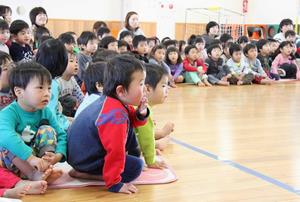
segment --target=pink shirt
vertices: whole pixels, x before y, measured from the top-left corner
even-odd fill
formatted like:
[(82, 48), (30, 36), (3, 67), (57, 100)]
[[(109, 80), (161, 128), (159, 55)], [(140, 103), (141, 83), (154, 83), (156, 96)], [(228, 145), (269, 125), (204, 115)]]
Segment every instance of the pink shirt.
[(281, 52), (280, 54), (278, 54), (272, 63), (271, 72), (271, 73), (278, 74), (278, 69), (281, 65), (285, 63), (290, 64), (295, 64), (297, 67), (297, 77), (298, 79), (299, 68), (295, 60), (296, 59), (291, 59), (290, 55), (289, 57), (284, 56)]

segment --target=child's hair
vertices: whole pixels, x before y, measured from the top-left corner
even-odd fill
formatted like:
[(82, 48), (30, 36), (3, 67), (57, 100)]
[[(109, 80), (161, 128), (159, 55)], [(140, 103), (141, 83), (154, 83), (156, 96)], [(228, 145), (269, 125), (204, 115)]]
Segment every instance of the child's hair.
[(224, 48), (229, 48), (235, 43), (231, 41), (227, 41), (224, 45), (225, 46), (222, 48), (226, 49)]
[(38, 42), (39, 46), (40, 45), (45, 41), (49, 40), (50, 39), (55, 39), (51, 36), (43, 35), (45, 36), (41, 36)]
[(59, 35), (58, 40), (59, 40), (64, 44), (75, 44), (75, 40), (73, 36), (71, 34), (67, 33), (63, 33)]
[(160, 65), (154, 64), (145, 64), (146, 74), (145, 84), (148, 84), (154, 90), (156, 89), (157, 85), (162, 78), (164, 76), (168, 76), (168, 71)]
[(29, 29), (29, 26), (25, 21), (21, 20), (16, 20), (12, 22), (10, 26), (10, 33), (16, 35), (21, 31), (24, 29)]
[(35, 44), (34, 44), (36, 49), (37, 48), (38, 48), (40, 44), (41, 43), (39, 43), (42, 36), (44, 36), (44, 34), (46, 34), (50, 35), (50, 31), (45, 27), (40, 26), (38, 27), (37, 28), (35, 32), (34, 37)]
[(0, 19), (0, 30), (9, 30), (9, 24), (4, 20)]
[(289, 30), (285, 32), (285, 38), (290, 37), (288, 36), (295, 37), (296, 35), (296, 34), (294, 30)]
[(96, 35), (92, 32), (88, 31), (83, 31), (79, 37), (77, 41), (78, 43), (78, 45), (87, 45), (88, 43), (88, 41), (97, 39)]
[(253, 49), (257, 49), (256, 45), (252, 43), (249, 43), (244, 47), (243, 52), (245, 56), (247, 56), (249, 51), (249, 50)]
[(12, 60), (10, 55), (8, 53), (1, 51), (0, 52), (0, 76), (2, 72), (2, 64), (3, 66), (5, 62), (9, 60)]
[(121, 40), (125, 38), (127, 36), (131, 36), (133, 39), (133, 35), (132, 32), (126, 30), (124, 31), (123, 31), (120, 33), (119, 40)]
[(189, 46), (190, 45), (194, 45), (196, 43), (194, 43), (197, 36), (193, 34), (188, 38), (187, 42)]
[(109, 28), (105, 27), (100, 27), (97, 31), (97, 36), (100, 36), (102, 38), (103, 35), (106, 34), (110, 33), (111, 31)]
[(5, 16), (6, 18), (5, 14), (9, 12), (12, 13), (12, 9), (8, 6), (4, 5), (0, 5), (0, 15), (5, 21)]
[[(281, 53), (281, 49), (288, 45), (291, 47), (293, 47), (293, 43), (289, 41), (284, 41), (282, 42), (281, 42), (278, 48), (275, 52), (275, 54), (276, 56)], [(292, 52), (291, 55), (290, 54), (292, 60), (295, 59), (295, 56)]]
[(234, 39), (233, 38), (232, 36), (226, 33), (223, 33), (220, 37), (220, 39), (221, 43), (225, 44), (226, 43), (230, 40)]
[(138, 71), (142, 72), (146, 71), (142, 63), (137, 59), (133, 56), (127, 54), (123, 54), (115, 57), (109, 60), (105, 69), (104, 74), (104, 83), (103, 87), (104, 91), (103, 94), (112, 97), (117, 98), (116, 90), (117, 86), (121, 85), (126, 89), (124, 90), (128, 90), (129, 86), (132, 81), (132, 74)]
[(242, 49), (240, 45), (236, 43), (234, 43), (230, 46), (229, 51), (230, 55), (233, 56), (233, 53), (236, 52), (242, 51)]
[(103, 21), (96, 21), (93, 25), (93, 30), (97, 30), (101, 27), (107, 27), (107, 24)]
[(141, 35), (138, 35), (133, 38), (133, 42), (131, 43), (133, 43), (133, 47), (136, 48), (137, 48), (140, 42), (147, 42), (147, 38), (145, 36)]
[(178, 58), (176, 64), (178, 64), (182, 63), (182, 58), (179, 51), (176, 47), (169, 47), (166, 52), (166, 60), (165, 60), (168, 65), (172, 64), (168, 56), (171, 52), (176, 52), (178, 54)]
[(157, 45), (155, 45), (152, 49), (150, 53), (150, 57), (153, 58), (154, 58), (155, 53), (156, 51), (161, 49), (165, 50), (165, 47), (161, 44)]
[(161, 43), (160, 42), (159, 38), (155, 36), (153, 37), (151, 37), (147, 38), (147, 42), (149, 43), (149, 41), (154, 41), (156, 46), (157, 44)]
[(135, 31), (139, 29), (139, 27), (135, 28), (135, 30), (132, 30), (132, 29), (129, 23), (129, 20), (132, 15), (139, 15), (135, 12), (133, 11), (129, 11), (131, 12), (128, 12), (125, 18), (125, 25), (126, 29), (128, 29), (130, 31)]
[(271, 38), (266, 39), (271, 43), (275, 43), (274, 42), (278, 43), (279, 41), (275, 39)]
[(57, 39), (48, 39), (41, 44), (37, 52), (36, 57), (36, 61), (44, 66), (48, 69), (52, 76), (54, 78), (62, 75), (66, 68), (68, 63), (68, 58), (67, 51), (64, 45)]
[(92, 62), (98, 62), (103, 61), (107, 62), (110, 59), (119, 54), (115, 51), (101, 48), (99, 49), (93, 54), (92, 58)]
[(124, 40), (119, 40), (118, 43), (118, 48), (123, 47), (121, 46), (126, 46), (128, 49), (129, 44)]
[(93, 94), (94, 93), (98, 93), (98, 91), (96, 87), (96, 83), (97, 83), (102, 86), (103, 86), (104, 73), (105, 67), (106, 69), (107, 63), (105, 62), (97, 62), (95, 63), (90, 63), (83, 75), (83, 79), (84, 81), (85, 87), (89, 95)]
[(184, 51), (183, 48), (186, 44), (186, 41), (182, 40), (180, 40), (178, 41), (179, 51), (180, 53)]
[(190, 45), (186, 46), (186, 48), (184, 50), (185, 55), (188, 55), (191, 49), (196, 49), (197, 51), (197, 47), (194, 45)]
[(25, 90), (27, 86), (32, 79), (35, 78), (39, 79), (40, 83), (43, 84), (46, 82), (50, 85), (51, 85), (52, 78), (50, 73), (49, 72), (44, 66), (33, 61), (29, 61), (31, 62), (24, 62), (20, 63), (15, 67), (14, 67), (10, 70), (9, 79), (9, 85), (15, 97), (16, 95), (13, 88), (18, 87), (19, 87)]
[(246, 36), (240, 36), (237, 41), (238, 44), (247, 43), (249, 42), (249, 38)]
[(222, 50), (221, 46), (218, 44), (214, 44), (210, 45), (207, 49), (207, 54), (210, 55), (211, 55), (212, 50), (217, 48), (221, 50)]
[(167, 48), (170, 46), (175, 46), (175, 48), (178, 43), (177, 40), (168, 40), (164, 42), (163, 43), (164, 47)]
[(215, 26), (218, 26), (219, 28), (219, 24), (214, 21), (210, 21), (206, 26), (206, 32), (208, 35), (210, 28), (211, 28)]
[(164, 37), (161, 41), (162, 44), (167, 41), (172, 39), (169, 37)]
[(279, 27), (278, 33), (279, 32), (281, 32), (282, 27), (286, 25), (293, 25), (293, 21), (290, 19), (284, 19), (280, 22)]
[(264, 46), (269, 43), (269, 41), (265, 39), (260, 39), (256, 44), (258, 52), (260, 52), (263, 47)]
[[(32, 9), (29, 14), (30, 20), (32, 24), (33, 25), (39, 26), (36, 24), (36, 16), (42, 13), (43, 14), (47, 15), (47, 13), (45, 9), (41, 7), (36, 7)], [(47, 18), (47, 23), (48, 21), (48, 16)]]
[(117, 42), (116, 38), (112, 36), (107, 36), (103, 38), (100, 42), (99, 46), (100, 48), (104, 48), (107, 49), (109, 44), (115, 42)]

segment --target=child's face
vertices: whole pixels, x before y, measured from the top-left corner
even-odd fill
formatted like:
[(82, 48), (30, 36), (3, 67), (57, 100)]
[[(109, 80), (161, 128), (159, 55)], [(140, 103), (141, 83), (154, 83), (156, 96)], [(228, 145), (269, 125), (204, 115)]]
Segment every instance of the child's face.
[(229, 48), (230, 47), (225, 47), (224, 50), (223, 50), (226, 57), (230, 57)]
[(149, 39), (148, 44), (149, 49), (153, 50), (151, 49), (156, 45), (154, 40), (150, 40)]
[(200, 51), (204, 50), (205, 44), (206, 43), (196, 43), (195, 45), (199, 51)]
[(128, 50), (127, 51), (127, 46), (122, 46), (118, 48), (118, 52), (121, 53), (127, 52)]
[(247, 56), (250, 60), (253, 60), (257, 58), (257, 49), (256, 48), (252, 48), (248, 51)]
[(293, 25), (291, 24), (287, 25), (283, 25), (281, 29), (282, 32), (284, 33), (289, 30), (293, 30)]
[(35, 23), (40, 26), (45, 26), (47, 22), (47, 18), (48, 19), (46, 14), (44, 13), (40, 13), (36, 16), (36, 20)]
[(216, 35), (217, 35), (219, 31), (219, 27), (217, 25), (212, 27), (209, 29), (209, 34)]
[(125, 41), (130, 45), (132, 45), (132, 41), (133, 39), (131, 35), (128, 35), (124, 37), (123, 40)]
[(162, 62), (165, 58), (165, 50), (163, 49), (157, 49), (154, 54), (154, 58), (159, 62)]
[(1, 67), (0, 82), (0, 91), (5, 92), (3, 91), (8, 91), (9, 87), (8, 78), (8, 72), (11, 67), (12, 61), (7, 59), (6, 61), (5, 59), (5, 63), (4, 61)]
[(16, 86), (14, 90), (17, 97), (18, 102), (22, 108), (26, 111), (33, 112), (37, 110), (42, 109), (48, 104), (50, 100), (51, 90), (51, 84), (49, 84), (45, 81), (42, 85), (39, 79), (35, 77), (30, 80), (30, 81), (25, 89), (24, 89), (17, 87)]
[(242, 53), (241, 51), (234, 51), (232, 55), (232, 58), (234, 62), (240, 62), (241, 61)]
[(118, 43), (116, 42), (112, 42), (108, 44), (108, 48), (107, 49), (109, 50), (116, 51), (117, 53), (118, 49)]
[(87, 44), (88, 45), (86, 45), (84, 50), (89, 53), (91, 54), (95, 53), (98, 47), (98, 43), (97, 39), (92, 39), (94, 40), (89, 40)]
[(68, 53), (73, 53), (73, 50), (76, 45), (76, 44), (71, 43), (69, 44), (65, 43), (64, 45)]
[(168, 82), (168, 76), (166, 75), (164, 75), (161, 79), (154, 90), (151, 86), (147, 86), (148, 98), (149, 103), (153, 106), (153, 105), (160, 104), (164, 103), (164, 102), (168, 95), (168, 89), (169, 91)]
[(128, 89), (121, 98), (122, 102), (125, 104), (127, 104), (137, 106), (139, 105), (141, 100), (144, 95), (145, 86), (144, 85), (146, 74), (144, 71), (135, 71), (131, 76), (132, 80), (128, 88)]
[(271, 42), (270, 45), (270, 52), (273, 53), (278, 49), (279, 45), (279, 43), (277, 42)]
[(211, 51), (211, 55), (212, 59), (217, 60), (221, 57), (222, 53), (222, 50), (219, 48), (215, 48)]
[(296, 36), (288, 36), (286, 39), (286, 40), (294, 43), (296, 40)]
[(168, 55), (168, 57), (172, 64), (177, 64), (178, 58), (179, 57), (177, 52), (170, 52)]
[(7, 29), (3, 29), (5, 30), (0, 29), (0, 44), (4, 44), (9, 40), (10, 34), (9, 30)]
[(189, 60), (190, 60), (194, 61), (198, 59), (198, 50), (196, 48), (192, 48), (189, 52), (187, 56)]
[(146, 41), (142, 41), (140, 42), (139, 42), (137, 47), (136, 50), (139, 54), (144, 55), (148, 53), (148, 45)]
[(73, 76), (77, 75), (78, 71), (78, 62), (76, 56), (74, 54), (70, 54), (69, 52), (68, 57), (68, 64), (66, 69), (64, 73), (65, 74), (69, 76)]
[(4, 20), (10, 25), (12, 21), (12, 13), (9, 11), (8, 11), (2, 16), (4, 16)]
[(294, 48), (289, 45), (287, 45), (285, 46), (284, 47), (280, 49), (281, 53), (287, 56), (291, 54), (293, 49)]
[(29, 29), (30, 28), (25, 28), (23, 29), (19, 32), (17, 34), (15, 37), (15, 40), (18, 44), (23, 45), (28, 44), (29, 46), (31, 38), (31, 33)]
[(262, 54), (267, 55), (269, 55), (271, 50), (270, 48), (270, 44), (268, 43), (267, 42), (264, 46), (263, 45), (261, 50), (260, 50)]

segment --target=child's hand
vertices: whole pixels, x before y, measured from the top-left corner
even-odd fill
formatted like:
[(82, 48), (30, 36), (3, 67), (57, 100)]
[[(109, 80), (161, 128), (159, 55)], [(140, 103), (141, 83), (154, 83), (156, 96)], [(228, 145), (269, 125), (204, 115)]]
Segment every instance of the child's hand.
[(38, 170), (38, 171), (43, 172), (47, 169), (49, 168), (50, 164), (49, 162), (44, 160), (41, 158), (36, 157), (32, 155), (27, 159), (27, 161), (30, 165)]
[(44, 156), (43, 155), (42, 159), (48, 162), (52, 165), (53, 165), (60, 161), (62, 158), (63, 157), (62, 154), (58, 153), (48, 152), (46, 152)]
[(150, 165), (148, 165), (149, 168), (160, 169), (168, 168), (167, 167), (167, 165), (163, 160), (159, 161), (156, 160), (155, 163), (154, 163)]
[(124, 184), (119, 191), (121, 193), (132, 194), (130, 193), (135, 193), (139, 190), (132, 184), (128, 183), (124, 183)]
[(174, 123), (169, 122), (167, 123), (166, 123), (162, 130), (164, 131), (165, 135), (166, 136), (170, 134), (170, 133), (174, 131)]
[(139, 106), (138, 107), (139, 113), (144, 116), (147, 114), (147, 107), (148, 101), (147, 97), (144, 96), (141, 101)]

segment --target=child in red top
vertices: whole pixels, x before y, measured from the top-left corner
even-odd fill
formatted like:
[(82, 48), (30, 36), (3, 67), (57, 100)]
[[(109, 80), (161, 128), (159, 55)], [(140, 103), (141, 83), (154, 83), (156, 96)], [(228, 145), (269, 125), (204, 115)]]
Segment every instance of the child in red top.
[(183, 65), (185, 72), (184, 76), (187, 83), (191, 83), (195, 84), (199, 86), (211, 86), (207, 79), (208, 77), (206, 74), (207, 68), (203, 61), (200, 58), (199, 60), (198, 51), (195, 45), (190, 45), (185, 48), (185, 53), (186, 57), (183, 62)]

